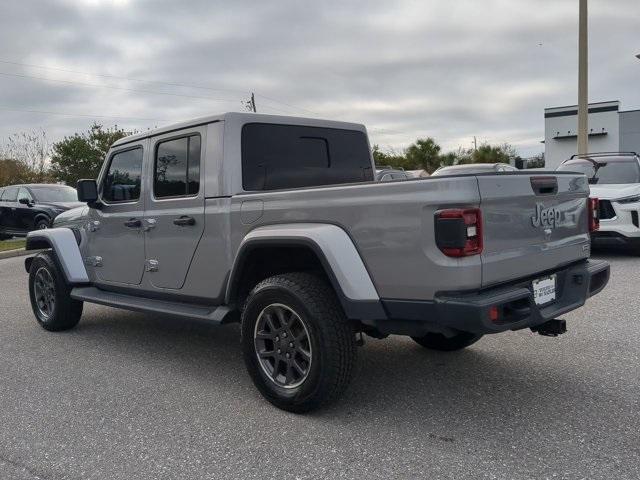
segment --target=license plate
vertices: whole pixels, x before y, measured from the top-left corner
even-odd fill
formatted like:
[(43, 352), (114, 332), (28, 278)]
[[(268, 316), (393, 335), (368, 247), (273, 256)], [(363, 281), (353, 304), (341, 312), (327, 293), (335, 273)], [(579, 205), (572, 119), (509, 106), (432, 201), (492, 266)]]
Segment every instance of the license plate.
[(538, 305), (544, 305), (552, 302), (556, 300), (556, 275), (552, 275), (552, 276), (536, 280), (532, 282), (535, 303)]

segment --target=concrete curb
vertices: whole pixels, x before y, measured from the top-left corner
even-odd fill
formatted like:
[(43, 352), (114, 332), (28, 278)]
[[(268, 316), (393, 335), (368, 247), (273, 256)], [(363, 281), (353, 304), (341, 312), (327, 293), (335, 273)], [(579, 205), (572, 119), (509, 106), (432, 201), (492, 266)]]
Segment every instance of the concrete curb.
[(0, 260), (10, 258), (24, 256), (35, 253), (37, 253), (32, 250), (27, 251), (23, 248), (20, 249), (19, 249), (4, 251), (0, 252)]

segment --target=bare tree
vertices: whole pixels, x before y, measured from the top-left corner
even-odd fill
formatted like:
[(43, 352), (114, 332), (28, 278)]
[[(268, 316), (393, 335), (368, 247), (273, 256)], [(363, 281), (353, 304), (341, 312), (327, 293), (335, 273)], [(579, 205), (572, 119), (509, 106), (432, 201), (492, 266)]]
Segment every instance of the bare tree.
[(52, 150), (52, 146), (47, 137), (46, 132), (42, 129), (35, 129), (31, 131), (16, 133), (9, 136), (7, 142), (0, 151), (0, 158), (10, 159), (20, 163), (25, 167), (25, 175), (29, 177), (24, 179), (24, 181), (42, 182), (48, 179), (48, 165)]

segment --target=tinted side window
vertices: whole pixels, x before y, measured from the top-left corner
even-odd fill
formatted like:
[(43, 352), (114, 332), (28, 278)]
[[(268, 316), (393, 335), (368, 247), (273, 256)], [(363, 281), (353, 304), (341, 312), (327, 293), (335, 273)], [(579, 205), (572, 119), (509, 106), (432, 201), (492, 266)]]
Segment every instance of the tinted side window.
[(140, 195), (141, 178), (143, 155), (142, 147), (113, 154), (110, 164), (104, 183), (103, 194), (103, 198), (108, 201), (114, 202), (127, 201), (135, 201), (139, 199)]
[(348, 130), (300, 126), (253, 123), (244, 125), (242, 132), (242, 161), (243, 189), (248, 190), (266, 190), (370, 181), (374, 180), (367, 140), (363, 132)]
[(156, 151), (154, 178), (154, 193), (157, 198), (196, 195), (199, 190), (200, 168), (200, 137), (196, 135), (162, 142), (158, 144)]
[(17, 200), (18, 188), (16, 187), (8, 187), (4, 190), (2, 198), (3, 201), (11, 202), (15, 202)]

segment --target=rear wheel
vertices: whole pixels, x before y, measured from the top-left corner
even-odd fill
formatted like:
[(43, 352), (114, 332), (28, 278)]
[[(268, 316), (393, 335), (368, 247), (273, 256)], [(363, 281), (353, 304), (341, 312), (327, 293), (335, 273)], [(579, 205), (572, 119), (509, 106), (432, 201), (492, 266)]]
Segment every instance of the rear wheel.
[(440, 333), (428, 333), (421, 337), (412, 337), (413, 340), (422, 346), (429, 349), (441, 351), (453, 351), (465, 348), (477, 342), (483, 335), (466, 332), (460, 332), (452, 337), (447, 337)]
[(264, 397), (278, 408), (299, 413), (316, 409), (337, 399), (349, 384), (356, 358), (355, 335), (342, 310), (333, 291), (322, 279), (308, 273), (290, 273), (271, 277), (258, 284), (250, 293), (242, 317), (242, 346), (245, 363), (253, 382)]
[(80, 320), (83, 308), (83, 302), (72, 299), (70, 295), (71, 289), (66, 283), (52, 252), (44, 252), (35, 257), (31, 264), (29, 274), (29, 291), (32, 308), (37, 321), (45, 329), (51, 331), (60, 331), (73, 328)]

